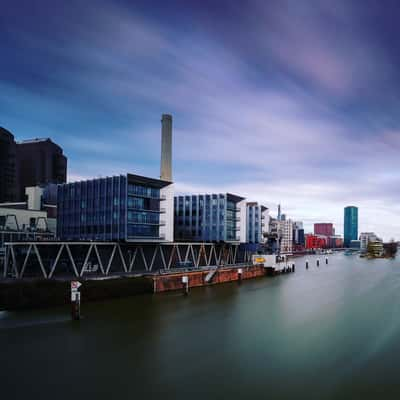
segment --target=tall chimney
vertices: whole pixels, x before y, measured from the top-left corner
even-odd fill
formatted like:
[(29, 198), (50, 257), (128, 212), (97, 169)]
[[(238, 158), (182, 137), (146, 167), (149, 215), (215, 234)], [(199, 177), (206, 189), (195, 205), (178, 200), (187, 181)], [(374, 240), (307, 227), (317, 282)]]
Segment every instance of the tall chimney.
[(162, 126), (162, 135), (161, 154), (161, 158), (160, 179), (167, 181), (172, 182), (172, 116), (168, 114), (163, 114), (161, 122)]

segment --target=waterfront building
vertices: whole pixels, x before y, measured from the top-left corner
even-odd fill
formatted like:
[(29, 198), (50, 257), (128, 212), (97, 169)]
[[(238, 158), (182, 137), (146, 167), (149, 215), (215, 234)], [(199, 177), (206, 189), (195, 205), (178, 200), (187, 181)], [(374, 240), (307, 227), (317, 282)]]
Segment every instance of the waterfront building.
[(383, 257), (385, 252), (383, 243), (381, 240), (375, 241), (371, 241), (373, 240), (369, 241), (367, 248), (367, 251), (368, 257), (375, 258), (379, 258)]
[(59, 185), (57, 197), (57, 237), (62, 240), (114, 240), (131, 242), (140, 241), (156, 242), (173, 241), (173, 183), (131, 174), (89, 180)]
[(268, 228), (266, 233), (264, 233), (264, 242), (263, 246), (264, 250), (267, 254), (277, 254), (279, 251), (279, 243), (280, 239), (279, 234), (279, 220), (276, 218), (269, 217), (268, 220)]
[(315, 223), (314, 226), (314, 233), (315, 235), (334, 236), (335, 232), (334, 228), (332, 223)]
[(48, 138), (42, 139), (25, 140), (17, 143), (18, 182), (18, 201), (25, 201), (25, 187), (42, 186), (48, 184), (61, 184), (66, 182), (67, 174), (67, 159), (64, 155), (61, 147)]
[(278, 225), (279, 235), (280, 250), (280, 254), (291, 254), (293, 251), (293, 221), (285, 218), (280, 220)]
[(16, 150), (16, 143), (13, 134), (0, 126), (0, 203), (17, 201), (17, 173)]
[(349, 247), (352, 241), (358, 239), (358, 208), (354, 206), (349, 206), (344, 208), (344, 246)]
[(327, 237), (327, 247), (330, 248), (342, 248), (343, 246), (343, 239), (339, 236), (331, 236)]
[(305, 238), (306, 244), (306, 248), (309, 249), (322, 249), (327, 247), (327, 240), (325, 236), (321, 236), (312, 234), (307, 234)]
[(227, 242), (240, 242), (239, 226), (240, 216), (240, 209), (238, 205), (245, 198), (229, 193), (221, 193), (217, 194), (184, 195), (175, 196), (174, 202), (175, 218), (175, 239), (181, 241), (203, 241), (207, 242), (214, 241), (218, 242), (222, 241)]
[(362, 232), (360, 235), (360, 249), (362, 252), (366, 252), (367, 251), (369, 242), (382, 242), (382, 240), (373, 232)]
[(303, 226), (303, 222), (299, 221), (295, 221), (293, 224), (293, 241), (296, 246), (304, 246), (305, 242), (304, 230)]
[(0, 203), (0, 252), (5, 242), (25, 240), (33, 241), (41, 239), (41, 240), (55, 238), (56, 230), (56, 205), (47, 203), (47, 192), (46, 188), (36, 187), (26, 188), (26, 196), (27, 200), (24, 202), (12, 202)]
[(268, 234), (269, 220), (269, 212), (268, 208), (255, 202), (248, 202), (244, 200), (238, 203), (239, 213), (238, 230), (241, 243), (257, 244), (264, 243), (264, 237), (267, 232)]
[(348, 247), (355, 250), (360, 250), (361, 244), (360, 240), (351, 240), (349, 245)]

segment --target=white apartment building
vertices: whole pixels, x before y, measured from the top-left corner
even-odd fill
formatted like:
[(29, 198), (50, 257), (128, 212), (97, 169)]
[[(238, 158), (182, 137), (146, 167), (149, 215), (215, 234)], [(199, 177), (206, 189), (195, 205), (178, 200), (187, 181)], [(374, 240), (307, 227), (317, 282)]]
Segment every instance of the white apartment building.
[(242, 243), (264, 243), (264, 234), (269, 232), (269, 212), (268, 208), (255, 202), (248, 202), (244, 200), (237, 204), (238, 210), (238, 239)]
[(278, 221), (279, 225), (279, 229), (278, 231), (280, 242), (280, 254), (291, 254), (293, 250), (293, 221), (289, 219), (287, 220), (282, 220)]

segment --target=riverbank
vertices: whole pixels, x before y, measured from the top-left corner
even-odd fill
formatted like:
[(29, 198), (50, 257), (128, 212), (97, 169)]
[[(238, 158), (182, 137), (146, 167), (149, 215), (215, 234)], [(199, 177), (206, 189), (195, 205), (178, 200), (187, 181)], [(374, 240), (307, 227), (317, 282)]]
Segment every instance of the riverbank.
[[(147, 293), (159, 293), (169, 291), (184, 290), (182, 278), (187, 277), (187, 289), (196, 287), (219, 284), (235, 281), (252, 279), (275, 274), (274, 269), (266, 269), (261, 266), (244, 265), (237, 267), (221, 267), (217, 269), (205, 269), (194, 271), (175, 271), (170, 273), (112, 276), (105, 278), (82, 278), (78, 280), (83, 284), (80, 290), (83, 303), (95, 301), (126, 297)], [(29, 279), (0, 281), (0, 310), (13, 310), (32, 309), (66, 305), (71, 303), (70, 283), (73, 278), (63, 279)]]

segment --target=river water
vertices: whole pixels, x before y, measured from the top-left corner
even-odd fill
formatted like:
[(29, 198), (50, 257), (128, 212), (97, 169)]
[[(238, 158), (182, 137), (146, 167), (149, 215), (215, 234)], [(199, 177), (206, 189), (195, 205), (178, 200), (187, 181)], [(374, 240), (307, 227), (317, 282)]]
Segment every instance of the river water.
[(400, 399), (400, 260), (364, 260), (356, 256), (334, 255), (329, 257), (329, 265), (315, 266), (315, 257), (310, 257), (310, 268), (306, 271), (304, 258), (296, 259), (296, 273), (272, 278), (265, 278), (195, 289), (186, 298), (180, 293), (138, 296), (124, 299), (88, 304), (82, 298), (82, 321), (70, 322), (69, 307), (21, 313), (0, 313), (0, 391), (2, 399), (151, 399), (156, 398), (179, 399), (344, 399)]

